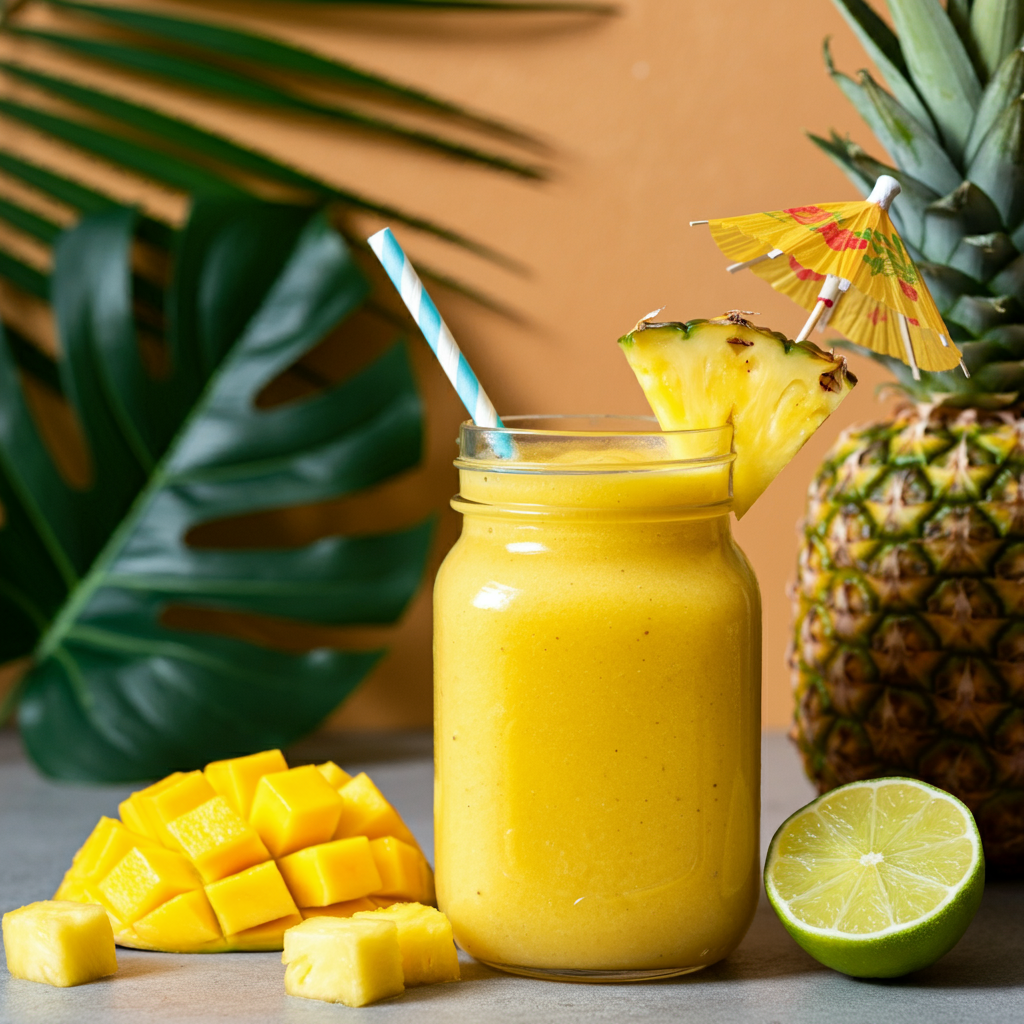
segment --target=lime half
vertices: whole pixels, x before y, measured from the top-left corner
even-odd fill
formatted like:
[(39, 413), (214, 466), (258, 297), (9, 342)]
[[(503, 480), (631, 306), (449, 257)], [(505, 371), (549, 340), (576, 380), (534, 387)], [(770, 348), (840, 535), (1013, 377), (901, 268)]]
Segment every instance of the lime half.
[(950, 794), (913, 779), (885, 778), (852, 783), (826, 793), (787, 819), (777, 831), (770, 846), (765, 869), (766, 894), (782, 922), (797, 943), (820, 962), (845, 974), (862, 977), (896, 977), (929, 965), (950, 950), (962, 936), (979, 906), (984, 886), (984, 862), (978, 829), (969, 808)]

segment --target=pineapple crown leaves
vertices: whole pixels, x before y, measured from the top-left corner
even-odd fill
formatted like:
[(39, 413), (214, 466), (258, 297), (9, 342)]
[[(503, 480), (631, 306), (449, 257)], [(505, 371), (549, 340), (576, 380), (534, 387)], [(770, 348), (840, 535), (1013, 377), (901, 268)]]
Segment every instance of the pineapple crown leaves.
[(810, 137), (866, 196), (880, 173), (897, 178), (903, 190), (891, 213), (963, 356), (970, 378), (957, 371), (924, 374), (921, 382), (914, 381), (908, 368), (891, 358), (849, 346), (889, 366), (902, 387), (917, 400), (965, 406), (990, 407), (1016, 403), (1024, 391), (1024, 109), (1024, 4), (1021, 0), (957, 0), (944, 7), (938, 0), (888, 0), (892, 29), (866, 0), (833, 0), (885, 81), (884, 85), (864, 69), (854, 78), (838, 70), (825, 41), (825, 64), (830, 75), (867, 124), (896, 166), (871, 156), (858, 144), (837, 134)]

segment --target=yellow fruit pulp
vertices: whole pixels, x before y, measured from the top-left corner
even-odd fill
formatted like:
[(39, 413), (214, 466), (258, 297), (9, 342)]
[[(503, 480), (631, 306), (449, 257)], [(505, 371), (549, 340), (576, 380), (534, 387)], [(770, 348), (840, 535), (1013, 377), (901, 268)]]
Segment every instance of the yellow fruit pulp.
[(282, 960), (286, 965), (285, 990), (290, 995), (344, 1004), (353, 1007), (363, 1006), (404, 992), (402, 960), (396, 924), (390, 920), (346, 919), (317, 916), (289, 930), (285, 936)]
[(451, 924), (444, 914), (433, 908), (416, 903), (402, 903), (370, 912), (361, 912), (355, 915), (356, 920), (390, 920), (398, 927), (397, 937), (402, 956), (402, 964), (405, 986), (412, 986), (460, 980), (460, 970)]
[(739, 519), (853, 387), (857, 379), (847, 371), (845, 359), (822, 351), (810, 342), (793, 343), (774, 332), (753, 326), (734, 314), (717, 320), (642, 325), (618, 341), (663, 430), (692, 430), (733, 424), (735, 460), (733, 479), (734, 509)]
[(118, 944), (140, 948), (184, 952), (282, 949), (284, 931), (313, 916), (345, 917), (400, 900), (434, 902), (433, 873), (404, 822), (364, 773), (353, 778), (333, 763), (289, 769), (279, 750), (212, 763), (204, 772), (176, 773), (132, 795), (120, 805), (121, 821), (103, 817), (75, 856), (55, 898), (103, 907)]
[(114, 974), (117, 968), (113, 932), (107, 916), (99, 906), (66, 901), (43, 901), (31, 904), (3, 915), (2, 932), (8, 970), (15, 977), (60, 987), (74, 986)]
[[(710, 511), (699, 506), (727, 498), (728, 464), (697, 471), (671, 466), (654, 472), (532, 473), (462, 470), (458, 507), (466, 513), (461, 537), (442, 565), (435, 587), (435, 833), (439, 906), (450, 918), (459, 947), (487, 963), (565, 969), (689, 969), (720, 960), (742, 939), (758, 900), (760, 609), (754, 574), (730, 537), (727, 501)], [(581, 508), (580, 515), (487, 515), (490, 508)], [(624, 462), (613, 449), (602, 455), (604, 463)]]

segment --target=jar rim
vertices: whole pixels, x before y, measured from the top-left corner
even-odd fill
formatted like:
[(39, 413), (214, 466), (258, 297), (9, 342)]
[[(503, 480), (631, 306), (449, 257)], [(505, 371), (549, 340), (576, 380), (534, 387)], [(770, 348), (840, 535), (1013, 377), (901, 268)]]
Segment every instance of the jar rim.
[[(687, 430), (662, 430), (654, 417), (611, 414), (508, 415), (500, 427), (485, 427), (466, 420), (459, 428), (459, 455), (454, 465), (461, 470), (519, 473), (591, 474), (662, 471), (730, 464), (736, 459), (732, 448), (733, 424)], [(571, 429), (586, 425), (592, 429)]]

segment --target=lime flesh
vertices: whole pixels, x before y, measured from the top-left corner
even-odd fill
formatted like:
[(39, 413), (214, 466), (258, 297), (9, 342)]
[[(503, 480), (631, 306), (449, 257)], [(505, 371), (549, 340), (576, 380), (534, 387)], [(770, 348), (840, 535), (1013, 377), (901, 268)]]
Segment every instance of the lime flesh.
[(887, 778), (849, 784), (823, 795), (787, 819), (773, 837), (766, 861), (765, 884), (770, 902), (793, 939), (820, 962), (846, 974), (863, 977), (896, 977), (928, 966), (957, 944), (977, 910), (984, 886), (984, 864), (980, 837), (970, 809), (947, 793), (912, 779)]

